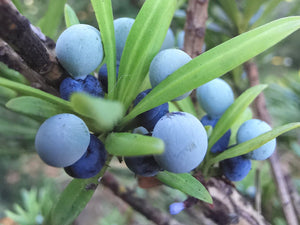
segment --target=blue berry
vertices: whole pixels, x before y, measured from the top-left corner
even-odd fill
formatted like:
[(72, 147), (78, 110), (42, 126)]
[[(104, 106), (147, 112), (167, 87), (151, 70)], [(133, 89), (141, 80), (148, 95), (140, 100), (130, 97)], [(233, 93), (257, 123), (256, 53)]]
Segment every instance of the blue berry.
[(46, 120), (40, 127), (36, 135), (35, 140), (35, 147), (40, 158), (47, 164), (51, 166), (58, 167), (65, 167), (70, 165), (74, 163), (83, 156), (84, 152), (85, 153), (90, 141), (90, 134), (88, 129), (85, 123), (78, 117), (72, 114), (58, 114)]
[[(237, 138), (237, 143), (242, 143), (249, 140), (254, 138), (262, 134), (271, 130), (271, 128), (266, 122), (256, 119), (252, 119), (243, 123), (240, 127), (237, 133), (236, 140)], [(275, 150), (276, 144), (276, 139), (273, 139), (260, 147), (257, 149), (246, 154), (245, 157), (247, 157), (254, 160), (264, 160), (268, 158), (272, 155)]]
[(83, 24), (76, 24), (66, 29), (59, 37), (56, 44), (56, 53), (58, 60), (63, 67), (74, 77), (76, 77), (88, 74), (92, 72), (99, 66), (103, 59), (103, 48), (101, 40), (100, 33), (97, 29), (89, 25)]
[(155, 176), (161, 169), (162, 168), (158, 165), (153, 156), (138, 156), (136, 157), (125, 157), (124, 159), (126, 164), (129, 169), (137, 175), (143, 176), (146, 177)]
[(90, 142), (88, 147), (84, 155), (77, 161), (73, 164), (69, 166), (64, 168), (65, 172), (72, 177), (77, 178), (89, 178), (94, 176), (100, 172), (105, 163), (107, 153), (106, 152), (104, 145), (96, 136), (92, 135), (90, 135)]
[(89, 94), (93, 96), (104, 97), (104, 93), (101, 86), (99, 81), (95, 77), (91, 75), (87, 75), (84, 79), (81, 79), (75, 80), (71, 78), (67, 78), (63, 80), (60, 86), (60, 92), (61, 98), (66, 99), (64, 100), (69, 100), (72, 93), (77, 92), (84, 92)]
[[(138, 126), (141, 126), (145, 128), (149, 131), (152, 131), (155, 125), (159, 119), (167, 113), (169, 112), (168, 102), (147, 111), (137, 116), (137, 117)], [(134, 102), (134, 106), (136, 106), (151, 90), (152, 89), (147, 89), (139, 94), (136, 98)]]
[(207, 135), (205, 130), (203, 126), (199, 120), (191, 114), (184, 112), (173, 112), (167, 114), (160, 119), (155, 126), (153, 132), (152, 136), (159, 138), (163, 140), (165, 145), (165, 150), (163, 154), (159, 155), (154, 155), (156, 161), (162, 168), (171, 172), (178, 173), (184, 173), (189, 172), (198, 166), (203, 160), (207, 150)]
[(227, 109), (234, 101), (234, 97), (233, 92), (231, 88), (226, 82), (219, 78), (217, 78), (197, 88), (196, 92), (196, 96), (199, 103), (204, 110), (209, 116), (211, 118), (220, 118), (222, 115)]
[(231, 158), (221, 161), (220, 163), (220, 166), (221, 170), (226, 177), (230, 180), (233, 181), (240, 181), (245, 178), (250, 171), (251, 169), (251, 160), (246, 158), (242, 156), (239, 156)]
[[(230, 139), (231, 134), (231, 130), (230, 129), (212, 146), (211, 151), (213, 153), (219, 153), (225, 151), (228, 146)], [(201, 122), (203, 125), (204, 126), (208, 126), (208, 125), (213, 127), (214, 128), (217, 123), (219, 119), (216, 118), (214, 119), (209, 118), (208, 115), (204, 115), (206, 116), (202, 117)]]
[[(100, 69), (98, 73), (98, 78), (105, 93), (109, 92), (108, 91), (108, 75), (107, 66), (105, 63)], [(119, 61), (117, 61), (116, 68), (116, 78), (118, 78), (119, 66)]]
[[(150, 65), (149, 72), (149, 77), (152, 88), (153, 88), (163, 81), (165, 79), (171, 74), (191, 60), (191, 58), (188, 54), (181, 50), (177, 49), (167, 49), (160, 52), (155, 56)], [(178, 97), (173, 100), (177, 101), (182, 99), (188, 96), (191, 92), (188, 92), (183, 95)]]
[(162, 45), (160, 51), (167, 49), (173, 48), (175, 44), (175, 37), (173, 32), (170, 27), (167, 32), (166, 36)]
[(124, 18), (119, 18), (115, 20), (114, 21), (115, 38), (116, 42), (116, 57), (117, 61), (120, 61), (125, 45), (126, 41), (132, 26), (135, 20), (131, 18), (122, 17)]
[(179, 213), (186, 208), (184, 202), (174, 202), (176, 203), (172, 203), (169, 207), (169, 211), (171, 215), (175, 215)]

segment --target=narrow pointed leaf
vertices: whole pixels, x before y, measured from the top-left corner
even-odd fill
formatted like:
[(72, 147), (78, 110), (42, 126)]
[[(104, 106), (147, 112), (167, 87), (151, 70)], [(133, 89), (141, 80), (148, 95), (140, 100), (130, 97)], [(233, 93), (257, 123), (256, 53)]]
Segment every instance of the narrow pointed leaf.
[(4, 103), (8, 100), (17, 96), (17, 93), (13, 90), (12, 89), (0, 86), (0, 103)]
[(117, 90), (117, 99), (121, 101), (126, 109), (128, 108), (138, 93), (137, 87), (139, 87), (147, 74), (151, 61), (160, 49), (165, 37), (177, 5), (177, 0), (166, 0), (162, 1), (152, 0), (147, 0), (144, 4), (136, 18), (127, 39), (121, 59), (119, 71), (119, 74)]
[(245, 154), (256, 149), (275, 138), (284, 133), (294, 129), (300, 128), (300, 122), (296, 122), (298, 123), (291, 123), (275, 128), (270, 131), (260, 135), (257, 137), (250, 140), (237, 145), (223, 152), (209, 160), (208, 165), (213, 165), (213, 164), (223, 160)]
[(58, 106), (54, 104), (41, 99), (36, 97), (28, 96), (23, 96), (15, 98), (14, 98), (9, 101), (6, 103), (6, 107), (11, 110), (31, 117), (35, 118), (41, 121), (45, 120), (50, 117), (61, 113), (66, 113), (66, 111), (62, 109)]
[(48, 5), (47, 10), (43, 18), (38, 22), (38, 26), (45, 35), (51, 38), (55, 38), (56, 33), (57, 35), (58, 28), (62, 20), (63, 15), (64, 11), (64, 6), (67, 0), (50, 0)]
[(73, 25), (78, 24), (80, 23), (78, 19), (74, 10), (67, 4), (65, 4), (64, 10), (64, 14), (66, 27), (69, 27)]
[(113, 129), (113, 128), (124, 115), (124, 109), (122, 104), (116, 101), (113, 101), (97, 97), (92, 96), (82, 93), (73, 93), (70, 100), (74, 110), (78, 113), (90, 119), (91, 119), (90, 124), (93, 120), (97, 127), (97, 131), (109, 131)]
[(54, 104), (58, 106), (63, 109), (68, 110), (72, 110), (70, 102), (67, 101), (60, 98), (47, 93), (38, 89), (33, 88), (29, 86), (3, 78), (0, 77), (0, 86), (6, 87), (11, 89), (17, 92), (22, 95), (24, 95), (36, 97)]
[(208, 149), (209, 149), (229, 130), (236, 120), (238, 120), (240, 116), (242, 116), (243, 113), (246, 109), (253, 101), (267, 86), (268, 85), (258, 85), (248, 89), (236, 99), (232, 105), (228, 108), (219, 120), (214, 128), (212, 133), (209, 139), (208, 145)]
[(252, 17), (257, 13), (260, 8), (265, 2), (267, 0), (246, 0), (245, 5), (244, 13), (243, 16), (243, 20), (244, 26), (248, 25), (249, 22)]
[(144, 135), (132, 133), (111, 133), (106, 139), (105, 143), (105, 147), (108, 152), (113, 155), (118, 156), (134, 156), (145, 155), (162, 154), (164, 150), (164, 143), (161, 139)]
[(25, 84), (29, 84), (29, 83), (25, 77), (17, 71), (9, 68), (7, 65), (1, 62), (0, 63), (0, 77), (1, 77), (17, 82)]
[(189, 62), (169, 76), (157, 86), (123, 119), (122, 123), (125, 124), (136, 116), (148, 110), (171, 100), (201, 85), (226, 73), (274, 45), (287, 36), (300, 28), (300, 16), (295, 17), (289, 17), (280, 19), (240, 35), (200, 55)]
[(213, 203), (212, 199), (209, 193), (203, 185), (195, 178), (190, 174), (189, 173), (185, 173), (177, 174), (166, 171), (162, 171), (164, 172), (159, 172), (156, 176), (160, 181), (167, 185), (171, 187), (179, 190), (190, 196), (194, 197), (205, 202), (212, 203)]
[(115, 92), (116, 76), (116, 56), (115, 37), (113, 21), (113, 14), (112, 9), (111, 0), (91, 0), (92, 5), (95, 12), (96, 17), (100, 31), (105, 53), (105, 60), (107, 65), (108, 75), (108, 99), (114, 99)]
[[(90, 200), (95, 190), (97, 183), (97, 179), (93, 178), (88, 179), (73, 179), (64, 190), (60, 196), (57, 202), (53, 208), (49, 220), (51, 221), (46, 221), (42, 224), (63, 225), (68, 225), (72, 223)], [(89, 185), (95, 188), (89, 189), (87, 188)]]

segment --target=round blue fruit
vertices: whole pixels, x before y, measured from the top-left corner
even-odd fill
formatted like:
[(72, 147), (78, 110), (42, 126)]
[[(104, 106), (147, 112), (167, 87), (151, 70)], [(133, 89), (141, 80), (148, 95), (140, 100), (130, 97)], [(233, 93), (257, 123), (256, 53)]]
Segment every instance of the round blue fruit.
[[(149, 72), (149, 77), (152, 88), (154, 88), (171, 74), (184, 65), (190, 61), (191, 61), (191, 57), (188, 54), (181, 50), (177, 49), (167, 49), (160, 52), (155, 56), (150, 65)], [(188, 92), (183, 95), (178, 97), (173, 100), (175, 101), (180, 100), (188, 96), (191, 92)]]
[(71, 78), (68, 78), (64, 79), (60, 85), (60, 92), (61, 98), (66, 99), (64, 100), (69, 100), (72, 93), (77, 92), (84, 92), (89, 94), (93, 96), (102, 97), (105, 95), (100, 83), (97, 78), (91, 75), (87, 75), (84, 79), (79, 79), (75, 80)]
[(35, 147), (38, 154), (43, 161), (47, 164), (51, 166), (58, 167), (65, 167), (70, 165), (74, 163), (81, 158), (86, 151), (90, 141), (90, 134), (88, 129), (86, 125), (83, 120), (76, 116), (72, 114), (58, 114), (46, 120), (40, 127), (36, 135), (35, 140)]
[(120, 61), (125, 45), (126, 41), (132, 26), (135, 20), (131, 18), (123, 17), (124, 18), (119, 18), (115, 20), (114, 21), (114, 26), (116, 45), (116, 57), (117, 61)]
[(251, 160), (246, 158), (242, 156), (239, 156), (231, 158), (221, 161), (220, 164), (220, 168), (224, 175), (231, 181), (240, 181), (245, 178), (250, 171), (251, 169)]
[(126, 164), (129, 169), (137, 175), (147, 177), (155, 176), (161, 169), (162, 168), (158, 165), (153, 156), (139, 156), (135, 157), (125, 157), (124, 159)]
[[(163, 103), (165, 104), (160, 105), (141, 114), (137, 116), (137, 120), (138, 126), (141, 126), (145, 128), (149, 131), (151, 131), (153, 130), (155, 125), (159, 119), (167, 113), (169, 112), (169, 108), (168, 103)], [(135, 106), (153, 89), (147, 89), (139, 94), (136, 98), (134, 102), (134, 106)]]
[[(98, 78), (105, 93), (109, 92), (108, 91), (108, 77), (107, 64), (104, 64), (100, 69), (98, 73)], [(119, 66), (119, 61), (117, 61), (116, 66), (116, 79), (118, 78)]]
[(72, 76), (76, 78), (76, 77), (88, 74), (92, 72), (99, 66), (103, 59), (103, 48), (100, 33), (97, 29), (89, 25), (83, 24), (76, 24), (66, 29), (59, 37), (56, 44), (56, 54), (59, 62)]
[(167, 49), (173, 48), (175, 44), (175, 37), (173, 32), (170, 27), (167, 32), (166, 36), (162, 45), (160, 51)]
[(165, 150), (163, 154), (159, 155), (154, 155), (155, 159), (160, 166), (164, 169), (171, 172), (178, 173), (184, 173), (189, 172), (198, 166), (203, 160), (207, 150), (207, 145), (208, 143), (206, 131), (200, 121), (194, 116), (188, 113), (184, 112), (173, 112), (167, 114), (160, 119), (155, 126), (153, 132), (152, 136), (159, 138), (163, 140), (165, 145)]
[[(213, 153), (219, 153), (224, 151), (227, 149), (230, 139), (231, 134), (231, 130), (229, 129), (212, 147), (210, 150)], [(205, 126), (211, 126), (214, 128), (217, 123), (219, 119), (216, 118), (214, 119), (209, 118), (208, 115), (206, 115), (200, 120), (204, 127)]]
[(220, 118), (222, 115), (227, 109), (234, 101), (234, 95), (232, 90), (230, 86), (223, 80), (219, 78), (217, 78), (197, 88), (196, 92), (196, 96), (199, 103), (203, 109), (208, 115), (211, 118)]
[(100, 172), (105, 163), (107, 154), (103, 143), (95, 136), (91, 134), (90, 137), (90, 142), (88, 147), (86, 151), (82, 157), (77, 161), (73, 164), (69, 166), (64, 168), (65, 172), (70, 176), (76, 178), (90, 178), (94, 176)]
[[(237, 143), (242, 143), (254, 138), (262, 134), (271, 130), (272, 129), (266, 122), (256, 119), (252, 119), (243, 123), (240, 127), (237, 133), (236, 140), (237, 138)], [(276, 146), (276, 139), (273, 139), (260, 147), (246, 154), (245, 157), (247, 157), (254, 160), (264, 160), (268, 158), (272, 155), (275, 150)]]

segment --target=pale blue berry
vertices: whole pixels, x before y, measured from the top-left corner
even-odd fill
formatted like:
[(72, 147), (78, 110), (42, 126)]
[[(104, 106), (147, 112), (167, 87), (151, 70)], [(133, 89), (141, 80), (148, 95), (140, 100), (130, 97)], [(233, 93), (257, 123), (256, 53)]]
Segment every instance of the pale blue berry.
[(35, 147), (38, 154), (43, 161), (47, 164), (51, 166), (58, 167), (65, 167), (70, 165), (74, 163), (82, 157), (86, 151), (88, 147), (90, 140), (90, 134), (88, 129), (86, 125), (83, 120), (76, 116), (72, 114), (58, 114), (46, 120), (40, 127), (36, 135), (35, 140)]
[(203, 109), (208, 115), (211, 118), (220, 118), (222, 115), (227, 109), (234, 101), (234, 95), (232, 90), (230, 86), (223, 80), (219, 78), (217, 78), (206, 83), (197, 88), (196, 92), (196, 96), (199, 103)]
[(189, 172), (198, 166), (203, 160), (207, 150), (207, 143), (208, 141), (206, 132), (203, 126), (199, 120), (194, 116), (188, 113), (184, 112), (171, 112), (173, 113), (168, 113), (159, 120), (156, 124), (154, 128), (152, 136), (159, 138), (163, 140), (165, 145), (165, 150), (163, 154), (159, 155), (154, 155), (155, 159), (162, 168), (171, 172), (178, 173), (184, 173)]
[[(149, 72), (149, 77), (152, 88), (153, 88), (163, 81), (165, 79), (171, 74), (184, 65), (190, 61), (191, 61), (191, 57), (188, 54), (181, 50), (177, 49), (167, 49), (160, 52), (155, 56), (150, 65)], [(180, 100), (188, 96), (191, 92), (188, 92), (183, 95), (178, 97), (174, 99), (175, 101)]]
[(126, 41), (132, 26), (135, 20), (131, 18), (123, 17), (124, 18), (119, 18), (115, 20), (114, 21), (114, 26), (116, 45), (116, 55), (117, 61), (120, 61), (125, 45)]
[[(271, 128), (266, 122), (256, 119), (252, 119), (243, 123), (240, 127), (237, 133), (236, 140), (237, 138), (237, 143), (242, 143), (254, 138), (262, 134), (271, 130)], [(276, 139), (272, 139), (272, 140), (268, 142), (260, 147), (246, 154), (245, 157), (247, 157), (254, 160), (264, 160), (268, 158), (272, 155), (275, 150), (276, 144)]]
[(76, 24), (66, 29), (59, 37), (56, 44), (56, 54), (59, 61), (62, 66), (74, 77), (82, 76), (88, 74), (92, 72), (99, 66), (103, 59), (103, 48), (101, 40), (100, 33), (97, 29), (89, 25), (83, 24)]
[(165, 49), (173, 48), (175, 44), (175, 37), (173, 31), (172, 32), (171, 28), (169, 28), (166, 35), (163, 43), (160, 50), (161, 51)]

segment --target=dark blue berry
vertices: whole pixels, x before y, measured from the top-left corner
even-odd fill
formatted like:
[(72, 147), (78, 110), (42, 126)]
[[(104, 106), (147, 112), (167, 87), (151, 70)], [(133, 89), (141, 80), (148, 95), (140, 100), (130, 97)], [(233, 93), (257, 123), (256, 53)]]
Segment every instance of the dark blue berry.
[(129, 169), (137, 175), (143, 176), (147, 177), (154, 176), (161, 170), (160, 166), (158, 165), (153, 156), (138, 156), (136, 157), (125, 157), (124, 159), (126, 164)]
[[(108, 77), (107, 64), (104, 64), (100, 69), (98, 73), (98, 78), (100, 82), (105, 93), (109, 92), (108, 91)], [(119, 62), (117, 62), (116, 67), (116, 78), (118, 78), (119, 66)]]
[(90, 137), (90, 142), (88, 148), (86, 152), (80, 159), (70, 166), (64, 168), (65, 172), (72, 177), (77, 178), (89, 178), (94, 176), (98, 173), (99, 173), (103, 166), (104, 166), (106, 158), (106, 154), (107, 154), (103, 143), (95, 136), (91, 134)]
[[(230, 129), (212, 146), (211, 151), (213, 153), (219, 153), (225, 151), (228, 146), (230, 139), (231, 134), (231, 130)], [(212, 119), (207, 115), (206, 114), (203, 118), (202, 116), (201, 122), (203, 125), (204, 126), (210, 126), (215, 127), (219, 119), (216, 118)]]
[(223, 173), (229, 180), (234, 181), (240, 181), (245, 178), (250, 171), (251, 169), (251, 160), (246, 158), (243, 156), (238, 156), (236, 157), (227, 159), (220, 162), (220, 166), (221, 170)]
[(94, 96), (103, 97), (104, 97), (104, 93), (99, 81), (95, 77), (91, 75), (87, 75), (84, 79), (81, 79), (75, 80), (71, 78), (67, 78), (63, 80), (60, 86), (60, 92), (61, 98), (66, 99), (64, 100), (69, 100), (72, 93), (77, 92), (84, 92)]
[[(144, 127), (150, 132), (153, 130), (155, 125), (159, 119), (169, 112), (169, 108), (168, 103), (163, 103), (165, 104), (160, 105), (141, 114), (137, 116), (137, 118), (138, 126), (142, 126)], [(153, 89), (147, 89), (139, 94), (136, 98), (134, 102), (134, 106), (135, 106)]]

